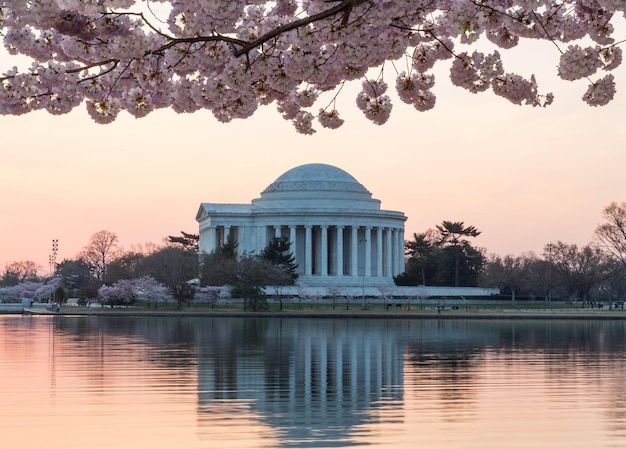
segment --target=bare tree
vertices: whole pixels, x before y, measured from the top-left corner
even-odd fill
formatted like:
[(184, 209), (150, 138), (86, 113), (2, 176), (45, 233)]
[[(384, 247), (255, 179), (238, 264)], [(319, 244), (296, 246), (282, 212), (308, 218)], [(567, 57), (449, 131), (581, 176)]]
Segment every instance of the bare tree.
[(551, 244), (547, 244), (544, 250), (543, 257), (539, 257), (533, 253), (528, 253), (522, 256), (525, 260), (524, 265), (524, 293), (533, 298), (542, 297), (547, 301), (551, 300), (553, 290), (558, 286), (559, 277), (553, 265), (553, 260), (551, 254), (552, 248)]
[(554, 269), (569, 297), (577, 297), (585, 301), (589, 299), (588, 297), (593, 288), (600, 284), (602, 277), (603, 264), (606, 259), (600, 249), (589, 245), (579, 248), (574, 244), (569, 245), (559, 241), (551, 245), (551, 257)]
[(344, 292), (344, 288), (339, 286), (330, 286), (328, 287), (327, 288), (327, 292), (331, 298), (333, 306), (333, 310), (335, 309), (336, 303), (339, 298), (345, 294)]
[[(424, 307), (423, 306), (424, 300), (428, 299), (428, 292), (424, 286), (418, 288), (416, 295), (416, 299), (420, 300), (419, 301), (420, 308)], [(407, 310), (411, 310), (411, 307), (410, 298), (411, 297), (407, 298)]]
[(603, 210), (603, 215), (605, 222), (596, 227), (595, 236), (601, 247), (605, 251), (618, 260), (626, 267), (626, 202), (619, 203), (613, 202)]
[(515, 302), (517, 294), (524, 291), (526, 284), (528, 267), (529, 263), (528, 259), (528, 255), (517, 256), (509, 255), (502, 257), (495, 255), (491, 255), (488, 259), (480, 278), (480, 284), (486, 287), (497, 286), (500, 290), (502, 294), (510, 294), (512, 302)]
[(310, 297), (308, 287), (300, 282), (296, 282), (295, 285), (297, 290), (298, 298), (298, 308), (301, 309), (302, 307), (302, 300)]
[(345, 294), (346, 306), (346, 310), (349, 310), (350, 306), (351, 303), (354, 302), (354, 295), (351, 290), (347, 289)]
[(95, 276), (99, 281), (104, 282), (106, 273), (106, 268), (109, 262), (115, 258), (119, 250), (118, 243), (118, 239), (116, 234), (105, 230), (102, 230), (92, 235), (87, 246), (83, 250), (81, 257), (88, 262)]
[(380, 285), (376, 286), (376, 288), (381, 295), (384, 301), (384, 305), (386, 310), (390, 309), (389, 308), (389, 299), (393, 296), (394, 288), (390, 286), (384, 285)]
[(285, 286), (294, 284), (290, 269), (288, 267), (281, 265), (277, 265), (263, 258), (263, 263), (265, 274), (267, 284), (271, 285), (274, 291), (275, 295), (279, 302), (279, 310), (283, 312), (283, 298), (284, 300), (283, 289)]
[(12, 262), (6, 265), (4, 273), (0, 277), (0, 286), (8, 286), (15, 285), (30, 280), (37, 280), (38, 276), (37, 274), (40, 267), (35, 262), (26, 260), (27, 261), (22, 261)]

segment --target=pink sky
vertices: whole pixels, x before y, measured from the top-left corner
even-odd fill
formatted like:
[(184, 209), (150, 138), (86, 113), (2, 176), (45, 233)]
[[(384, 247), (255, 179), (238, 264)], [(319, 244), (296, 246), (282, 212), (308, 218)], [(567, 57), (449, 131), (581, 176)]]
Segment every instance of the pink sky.
[[(545, 109), (515, 106), (489, 93), (473, 95), (451, 85), (442, 66), (434, 91), (438, 98), (436, 109), (422, 114), (394, 98), (394, 109), (387, 125), (374, 126), (357, 111), (354, 91), (343, 90), (336, 105), (347, 123), (337, 131), (319, 129), (314, 136), (301, 136), (269, 105), (249, 120), (220, 125), (208, 111), (182, 116), (165, 110), (137, 120), (125, 114), (111, 125), (97, 125), (88, 118), (83, 105), (69, 115), (58, 117), (38, 113), (17, 117), (0, 117), (3, 131), (0, 170), (0, 190), (3, 199), (0, 223), (0, 269), (10, 262), (30, 259), (47, 273), (53, 238), (59, 241), (57, 261), (75, 257), (96, 231), (105, 230), (116, 233), (125, 250), (136, 244), (159, 243), (168, 235), (198, 231), (194, 216), (201, 202), (248, 203), (281, 174), (294, 166), (314, 162), (336, 165), (350, 173), (380, 200), (384, 209), (403, 211), (407, 216), (406, 238), (448, 220), (464, 222), (483, 232), (474, 243), (497, 255), (518, 254), (532, 250), (539, 255), (546, 243), (559, 240), (584, 246), (591, 241), (603, 210), (611, 201), (626, 201), (626, 67), (614, 71), (619, 94), (612, 103), (602, 108), (591, 108), (580, 100), (588, 82), (567, 83), (556, 78), (557, 50), (544, 42), (541, 51), (528, 58), (511, 59), (511, 65), (525, 75), (536, 73), (541, 91), (555, 91), (556, 103)], [(0, 53), (0, 72), (16, 64), (10, 57)]]

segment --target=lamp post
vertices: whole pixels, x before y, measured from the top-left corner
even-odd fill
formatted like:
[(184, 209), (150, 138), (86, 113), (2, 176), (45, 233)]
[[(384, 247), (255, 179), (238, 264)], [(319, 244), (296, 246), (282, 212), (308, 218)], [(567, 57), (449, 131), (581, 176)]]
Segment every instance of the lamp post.
[(365, 296), (365, 268), (364, 268), (362, 280), (362, 295), (363, 309), (366, 309)]
[(53, 239), (52, 242), (52, 252), (49, 257), (50, 273), (50, 277), (52, 277), (54, 272), (56, 271), (56, 258), (58, 251), (58, 239)]
[(548, 302), (551, 302), (552, 298), (551, 295), (552, 269), (552, 260), (551, 255), (553, 247), (552, 243), (548, 243), (547, 247), (548, 255)]

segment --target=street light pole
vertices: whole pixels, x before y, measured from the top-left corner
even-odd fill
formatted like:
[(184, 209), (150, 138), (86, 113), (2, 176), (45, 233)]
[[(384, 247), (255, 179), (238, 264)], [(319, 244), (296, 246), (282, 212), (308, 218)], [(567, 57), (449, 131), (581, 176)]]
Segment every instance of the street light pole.
[(50, 274), (51, 278), (56, 270), (56, 259), (58, 251), (58, 239), (53, 239), (52, 242), (52, 252), (50, 256), (49, 255)]
[(551, 302), (552, 298), (551, 293), (552, 284), (551, 286), (552, 280), (552, 260), (551, 255), (553, 247), (552, 243), (548, 243), (547, 247), (548, 253), (548, 284), (549, 282), (548, 289), (548, 302)]
[(365, 296), (365, 267), (362, 279), (362, 295), (363, 309), (366, 309)]

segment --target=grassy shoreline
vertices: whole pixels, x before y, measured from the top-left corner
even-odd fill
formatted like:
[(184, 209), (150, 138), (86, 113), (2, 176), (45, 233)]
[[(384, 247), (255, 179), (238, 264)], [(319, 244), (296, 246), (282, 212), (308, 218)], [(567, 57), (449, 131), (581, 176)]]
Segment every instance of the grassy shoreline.
[(393, 308), (386, 309), (382, 306), (362, 307), (353, 304), (347, 311), (345, 306), (323, 304), (314, 308), (298, 309), (292, 306), (263, 312), (244, 311), (241, 306), (233, 307), (190, 306), (179, 309), (174, 306), (161, 306), (157, 308), (135, 307), (103, 308), (85, 307), (61, 307), (59, 312), (49, 309), (43, 309), (34, 313), (30, 311), (30, 315), (75, 316), (152, 316), (175, 317), (248, 317), (293, 318), (390, 319), (592, 319), (615, 320), (626, 319), (626, 309), (596, 309), (556, 305), (549, 307), (521, 307), (512, 305), (508, 307), (500, 306), (473, 308), (472, 307), (438, 311), (435, 307)]

